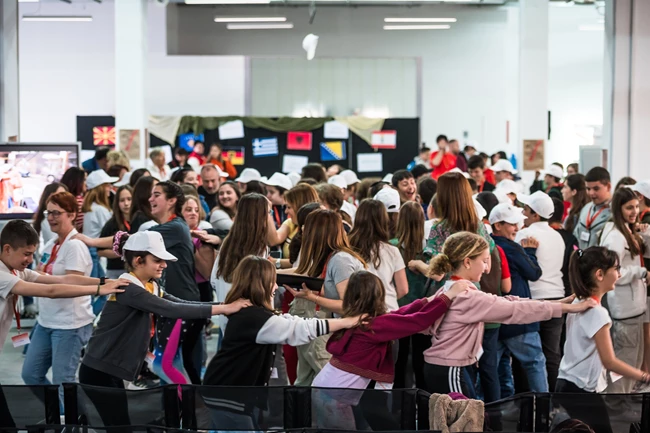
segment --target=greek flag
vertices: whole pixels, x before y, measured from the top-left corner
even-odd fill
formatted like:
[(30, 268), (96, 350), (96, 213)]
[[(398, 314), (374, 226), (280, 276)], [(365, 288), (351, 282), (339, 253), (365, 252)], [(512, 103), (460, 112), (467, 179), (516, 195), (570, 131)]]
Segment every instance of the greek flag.
[(278, 149), (278, 141), (276, 137), (270, 138), (262, 138), (254, 139), (252, 143), (253, 149), (253, 157), (273, 156), (277, 156), (279, 154)]

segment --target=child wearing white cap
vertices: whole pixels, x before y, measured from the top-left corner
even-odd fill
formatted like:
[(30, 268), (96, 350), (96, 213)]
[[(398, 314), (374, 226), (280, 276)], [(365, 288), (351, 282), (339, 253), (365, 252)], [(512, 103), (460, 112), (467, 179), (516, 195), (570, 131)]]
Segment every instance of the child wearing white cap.
[(543, 181), (537, 179), (538, 172), (536, 172), (536, 178), (530, 188), (530, 192), (531, 194), (537, 191), (542, 191), (547, 193), (552, 198), (556, 198), (562, 201), (562, 186), (563, 188), (562, 180), (564, 176), (563, 168), (557, 163), (552, 163), (546, 171), (543, 171), (544, 179)]
[[(87, 192), (84, 199), (82, 210), (85, 214), (83, 225), (83, 234), (91, 238), (98, 238), (104, 225), (109, 221), (112, 216), (112, 212), (109, 198), (111, 191), (111, 185), (120, 179), (116, 177), (110, 177), (105, 171), (100, 169), (91, 173), (86, 180)], [(90, 248), (90, 253), (93, 260), (93, 269), (90, 276), (99, 278), (105, 276), (106, 258), (100, 259), (96, 248)], [(102, 303), (93, 309), (96, 315), (101, 309)]]
[[(531, 295), (533, 299), (554, 300), (563, 298), (565, 294), (564, 284), (562, 280), (562, 270), (564, 255), (566, 247), (561, 235), (550, 226), (548, 221), (555, 211), (555, 207), (552, 200), (546, 193), (539, 191), (529, 196), (518, 196), (518, 200), (525, 204), (523, 215), (527, 217), (524, 223), (526, 227), (517, 234), (516, 241), (518, 242), (531, 237), (539, 241), (536, 255), (542, 274), (538, 280), (530, 283)], [(561, 359), (561, 347), (560, 342), (563, 323), (563, 318), (554, 318), (540, 323), (540, 335), (544, 349), (549, 389), (555, 389), (555, 386)]]
[(259, 171), (253, 168), (245, 168), (241, 173), (239, 177), (234, 180), (237, 184), (241, 190), (242, 194), (246, 192), (246, 187), (249, 182), (254, 181), (258, 181), (258, 182), (262, 181), (262, 177)]
[[(213, 305), (205, 303), (187, 303), (161, 290), (155, 280), (160, 279), (168, 261), (177, 261), (176, 257), (167, 252), (161, 233), (146, 231), (130, 235), (120, 231), (116, 236), (112, 251), (122, 257), (129, 272), (123, 274), (121, 278), (130, 281), (124, 292), (110, 296), (98, 323), (88, 344), (79, 373), (80, 382), (89, 385), (124, 389), (124, 381), (132, 381), (136, 379), (144, 362), (161, 363), (165, 381), (172, 383), (186, 383), (185, 374), (177, 369), (173, 362), (177, 344), (181, 336), (173, 331), (163, 353), (148, 353), (153, 315), (174, 319), (207, 319), (213, 315), (232, 314), (252, 304), (247, 300), (241, 299), (226, 305)], [(99, 411), (104, 425), (130, 425), (127, 400), (115, 397), (110, 411)], [(88, 395), (91, 400), (95, 397), (90, 390)], [(98, 393), (96, 398), (103, 398)], [(172, 356), (167, 356), (168, 350)]]
[(282, 173), (276, 172), (267, 180), (262, 180), (262, 182), (266, 187), (266, 195), (272, 205), (273, 217), (276, 229), (280, 229), (282, 225), (288, 217), (285, 210), (285, 203), (284, 194), (293, 187), (293, 183), (289, 177)]
[[(506, 203), (502, 203), (494, 207), (490, 213), (489, 220), (493, 230), (492, 236), (496, 245), (502, 249), (508, 261), (510, 271), (512, 286), (510, 294), (522, 298), (531, 298), (529, 281), (536, 281), (540, 278), (542, 271), (537, 261), (536, 252), (539, 244), (535, 238), (531, 237), (524, 239), (521, 245), (514, 241), (519, 230), (523, 225), (526, 218), (522, 213), (522, 209)], [(546, 371), (546, 359), (543, 352), (539, 332), (539, 322), (529, 324), (519, 325), (501, 325), (499, 332), (498, 352), (499, 366), (499, 378), (501, 385), (501, 398), (506, 398), (514, 394), (514, 388), (510, 354), (520, 362), (526, 374), (530, 389), (534, 392), (548, 392), (548, 383)]]

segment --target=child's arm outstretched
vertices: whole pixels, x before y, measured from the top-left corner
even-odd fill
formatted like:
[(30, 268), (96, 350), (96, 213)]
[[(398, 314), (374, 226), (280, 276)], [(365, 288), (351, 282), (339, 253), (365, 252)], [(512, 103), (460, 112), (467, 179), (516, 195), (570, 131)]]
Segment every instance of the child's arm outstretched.
[(625, 377), (646, 383), (650, 383), (650, 375), (640, 370), (635, 368), (620, 360), (616, 357), (610, 333), (610, 325), (608, 324), (600, 329), (594, 336), (594, 338), (599, 356), (604, 367), (608, 370), (621, 375)]

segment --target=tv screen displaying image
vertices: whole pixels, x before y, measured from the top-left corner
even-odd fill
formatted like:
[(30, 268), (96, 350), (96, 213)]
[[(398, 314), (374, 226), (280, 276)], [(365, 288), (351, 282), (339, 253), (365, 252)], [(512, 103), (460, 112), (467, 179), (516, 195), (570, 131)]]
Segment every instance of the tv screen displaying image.
[(68, 168), (79, 166), (79, 146), (75, 144), (59, 144), (55, 145), (9, 143), (0, 145), (0, 219), (30, 219), (37, 210), (40, 197), (46, 185), (55, 181), (59, 181)]

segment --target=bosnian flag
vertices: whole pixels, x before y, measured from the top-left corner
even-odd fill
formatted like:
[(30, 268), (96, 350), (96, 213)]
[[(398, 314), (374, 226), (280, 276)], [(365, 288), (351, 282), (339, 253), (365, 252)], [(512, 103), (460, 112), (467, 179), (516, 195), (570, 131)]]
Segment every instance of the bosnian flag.
[(376, 131), (372, 133), (371, 140), (371, 147), (378, 149), (396, 149), (396, 130), (385, 130), (383, 131)]

